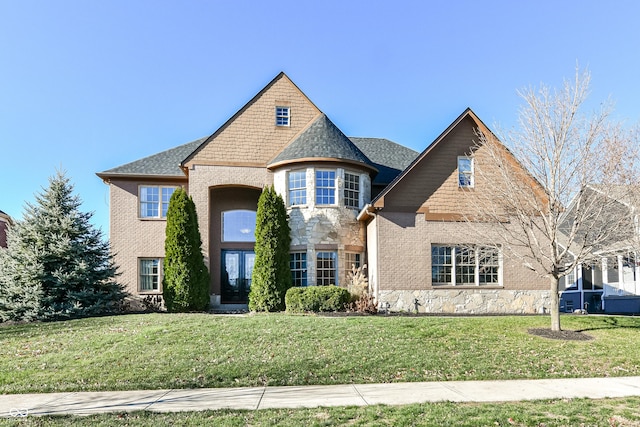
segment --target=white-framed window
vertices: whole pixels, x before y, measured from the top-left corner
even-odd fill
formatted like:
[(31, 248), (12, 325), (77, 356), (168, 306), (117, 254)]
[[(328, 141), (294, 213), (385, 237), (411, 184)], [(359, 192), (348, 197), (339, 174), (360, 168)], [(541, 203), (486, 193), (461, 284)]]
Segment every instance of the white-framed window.
[(276, 126), (290, 126), (290, 107), (278, 106), (276, 106), (275, 116), (275, 120)]
[(334, 205), (336, 202), (335, 194), (336, 176), (336, 170), (316, 170), (315, 178), (316, 194), (316, 205)]
[(162, 274), (162, 258), (139, 258), (138, 267), (139, 265), (139, 282), (138, 289), (140, 293), (149, 292), (161, 292)]
[(289, 172), (288, 177), (288, 198), (289, 206), (302, 205), (306, 205), (306, 171), (302, 170), (303, 171), (293, 171)]
[(337, 253), (333, 251), (321, 251), (316, 253), (316, 284), (319, 286), (334, 285), (338, 286), (337, 279)]
[(344, 201), (345, 207), (354, 208), (359, 209), (360, 182), (359, 175), (354, 174), (345, 172), (344, 177)]
[(292, 276), (292, 282), (293, 286), (299, 287), (303, 286), (307, 286), (307, 252), (291, 252), (290, 255), (290, 268)]
[(222, 212), (222, 241), (227, 242), (255, 242), (256, 211), (246, 210), (232, 210)]
[(431, 252), (432, 274), (432, 285), (473, 285), (477, 286), (488, 285), (498, 286), (501, 282), (501, 258), (499, 249), (478, 245), (455, 246), (439, 245), (432, 245)]
[(170, 199), (173, 193), (177, 187), (173, 186), (139, 186), (139, 214), (140, 218), (166, 218), (168, 208)]
[(474, 187), (474, 163), (472, 157), (460, 156), (458, 159), (458, 183), (460, 188), (470, 188)]

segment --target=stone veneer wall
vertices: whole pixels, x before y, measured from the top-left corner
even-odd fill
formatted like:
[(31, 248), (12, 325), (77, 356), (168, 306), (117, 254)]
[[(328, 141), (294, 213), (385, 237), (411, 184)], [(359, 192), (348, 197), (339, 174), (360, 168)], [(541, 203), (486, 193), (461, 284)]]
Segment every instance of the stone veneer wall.
[(387, 309), (392, 312), (414, 312), (416, 307), (415, 300), (417, 299), (419, 313), (465, 314), (534, 314), (548, 312), (550, 305), (550, 292), (541, 290), (515, 290), (493, 289), (435, 289), (431, 290), (380, 290), (378, 294), (378, 307), (383, 310)]
[[(316, 251), (328, 251), (337, 252), (338, 262), (338, 276), (337, 285), (345, 285), (347, 271), (351, 271), (351, 266), (346, 266), (346, 252), (360, 253), (361, 257), (361, 263), (365, 263), (365, 230), (363, 224), (356, 220), (359, 210), (345, 207), (343, 198), (344, 176), (345, 171), (358, 174), (360, 178), (360, 207), (370, 202), (371, 182), (368, 172), (358, 171), (354, 168), (345, 168), (341, 165), (323, 164), (307, 164), (305, 165), (295, 165), (277, 170), (274, 174), (274, 185), (277, 192), (282, 195), (288, 212), (291, 231), (291, 246), (293, 251), (307, 251), (307, 276), (308, 284), (312, 285), (316, 284)], [(315, 169), (326, 170), (336, 170), (336, 206), (315, 206)], [(292, 170), (306, 170), (307, 205), (302, 206), (289, 207), (287, 184), (287, 173)]]

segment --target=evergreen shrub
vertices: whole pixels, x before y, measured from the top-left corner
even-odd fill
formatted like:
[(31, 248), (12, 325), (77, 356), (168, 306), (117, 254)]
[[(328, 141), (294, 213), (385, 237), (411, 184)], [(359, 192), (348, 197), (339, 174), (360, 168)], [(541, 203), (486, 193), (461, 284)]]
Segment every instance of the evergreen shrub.
[(285, 299), (286, 305), (286, 310), (293, 313), (314, 312), (331, 312), (344, 311), (351, 300), (351, 296), (347, 289), (342, 288), (332, 285), (328, 286), (320, 286), (298, 287), (290, 288), (286, 293)]

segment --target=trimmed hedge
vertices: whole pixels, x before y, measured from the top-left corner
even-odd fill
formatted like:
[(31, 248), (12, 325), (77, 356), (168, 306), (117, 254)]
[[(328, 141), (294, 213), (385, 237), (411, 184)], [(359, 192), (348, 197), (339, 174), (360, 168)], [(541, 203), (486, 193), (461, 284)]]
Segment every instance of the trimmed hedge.
[(286, 310), (289, 312), (299, 313), (304, 312), (332, 312), (345, 310), (351, 298), (350, 294), (346, 289), (331, 285), (329, 286), (320, 286), (298, 287), (290, 288), (286, 293), (285, 298)]

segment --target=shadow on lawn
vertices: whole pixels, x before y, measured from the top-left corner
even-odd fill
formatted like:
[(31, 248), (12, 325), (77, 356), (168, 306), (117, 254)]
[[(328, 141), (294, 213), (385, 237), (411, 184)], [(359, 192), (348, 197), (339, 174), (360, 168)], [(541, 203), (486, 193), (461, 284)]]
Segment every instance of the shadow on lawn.
[(633, 325), (631, 324), (622, 324), (619, 320), (621, 319), (614, 317), (603, 317), (598, 319), (601, 324), (596, 325), (575, 331), (577, 332), (581, 332), (597, 330), (614, 329), (640, 329), (640, 324)]

